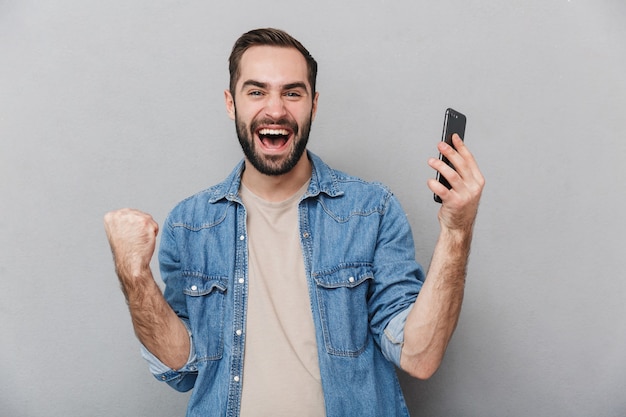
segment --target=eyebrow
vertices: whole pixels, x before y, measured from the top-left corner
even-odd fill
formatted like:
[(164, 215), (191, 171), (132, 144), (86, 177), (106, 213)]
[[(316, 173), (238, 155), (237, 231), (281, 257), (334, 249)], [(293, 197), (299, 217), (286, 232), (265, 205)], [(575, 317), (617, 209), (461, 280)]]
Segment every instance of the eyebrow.
[(307, 93), (308, 91), (307, 85), (303, 82), (293, 82), (295, 83), (290, 83), (283, 86), (283, 89), (286, 90), (297, 89), (299, 88), (304, 89)]
[[(309, 91), (306, 84), (303, 82), (294, 82), (286, 84), (281, 87), (282, 90), (289, 90), (296, 89), (300, 88), (304, 90), (308, 93)], [(254, 80), (246, 80), (242, 85), (242, 91), (246, 87), (252, 86), (255, 87), (266, 89), (268, 88), (268, 84), (266, 83)]]
[(268, 84), (253, 80), (246, 80), (242, 85), (242, 90), (246, 87), (251, 86), (261, 88), (267, 88), (267, 85)]

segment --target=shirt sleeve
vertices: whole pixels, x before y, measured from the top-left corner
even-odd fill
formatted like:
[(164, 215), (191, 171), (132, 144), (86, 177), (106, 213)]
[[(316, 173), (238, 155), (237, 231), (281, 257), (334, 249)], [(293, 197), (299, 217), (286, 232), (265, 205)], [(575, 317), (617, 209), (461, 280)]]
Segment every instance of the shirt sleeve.
[(186, 378), (187, 375), (194, 375), (197, 371), (196, 363), (197, 359), (193, 341), (193, 336), (187, 327), (190, 344), (190, 350), (187, 362), (183, 367), (177, 370), (172, 369), (163, 363), (142, 344), (140, 347), (142, 357), (148, 362), (150, 371), (156, 379), (166, 382), (171, 386), (176, 389), (183, 392), (192, 388), (195, 378)]
[[(148, 362), (149, 368), (151, 373), (157, 377), (173, 370), (164, 364), (143, 345), (141, 345), (140, 348), (142, 357)], [(189, 335), (190, 343), (190, 351), (188, 359), (186, 364), (179, 371), (190, 370), (188, 369), (196, 360), (195, 349), (192, 342), (192, 337), (193, 336)]]
[(395, 364), (400, 369), (400, 363), (401, 353), (404, 341), (404, 329), (407, 317), (414, 305), (410, 305), (410, 306), (396, 315), (388, 324), (384, 331), (384, 335), (381, 339), (381, 350), (386, 359)]

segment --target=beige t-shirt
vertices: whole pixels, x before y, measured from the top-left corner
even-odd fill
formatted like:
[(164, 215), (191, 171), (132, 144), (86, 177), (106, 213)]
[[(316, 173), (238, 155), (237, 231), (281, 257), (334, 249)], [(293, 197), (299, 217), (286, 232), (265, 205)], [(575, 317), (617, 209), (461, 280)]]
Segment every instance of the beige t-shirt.
[(314, 327), (299, 235), (298, 203), (307, 188), (308, 183), (293, 196), (285, 201), (277, 203), (268, 202), (255, 195), (242, 184), (241, 197), (247, 210), (249, 294), (247, 305), (247, 315), (241, 412), (242, 417), (281, 416), (316, 417), (325, 416), (325, 412)]

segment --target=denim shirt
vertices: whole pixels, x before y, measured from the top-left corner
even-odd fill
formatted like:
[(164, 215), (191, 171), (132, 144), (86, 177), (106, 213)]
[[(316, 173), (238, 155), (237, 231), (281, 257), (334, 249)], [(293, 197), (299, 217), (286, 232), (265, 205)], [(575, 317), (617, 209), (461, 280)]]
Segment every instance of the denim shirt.
[[(299, 229), (316, 337), (326, 412), (328, 417), (409, 416), (394, 368), (399, 364), (405, 319), (424, 281), (424, 272), (416, 261), (412, 233), (405, 214), (393, 194), (380, 184), (366, 182), (330, 168), (314, 154), (308, 152), (313, 168), (309, 188), (299, 202)], [(179, 203), (169, 215), (163, 227), (159, 256), (165, 298), (189, 330), (192, 347), (188, 363), (179, 370), (169, 369), (143, 347), (143, 353), (156, 377), (179, 391), (194, 389), (189, 401), (187, 416), (238, 416), (242, 391), (248, 284), (248, 268), (246, 211), (238, 194), (244, 165), (242, 161), (226, 180)]]

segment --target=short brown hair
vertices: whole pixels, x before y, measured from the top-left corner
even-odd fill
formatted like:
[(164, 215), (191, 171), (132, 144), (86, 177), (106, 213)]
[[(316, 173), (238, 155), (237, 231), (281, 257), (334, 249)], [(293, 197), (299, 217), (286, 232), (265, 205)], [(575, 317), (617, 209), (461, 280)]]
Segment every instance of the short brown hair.
[(265, 28), (252, 30), (242, 35), (234, 44), (229, 60), (230, 83), (229, 87), (232, 95), (235, 96), (235, 87), (241, 73), (240, 66), (241, 59), (246, 50), (254, 46), (273, 46), (291, 48), (297, 49), (304, 57), (306, 61), (308, 70), (308, 80), (312, 90), (312, 96), (316, 89), (317, 63), (306, 48), (300, 42), (284, 31), (272, 28)]

